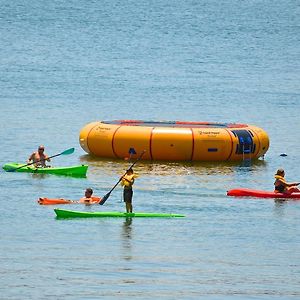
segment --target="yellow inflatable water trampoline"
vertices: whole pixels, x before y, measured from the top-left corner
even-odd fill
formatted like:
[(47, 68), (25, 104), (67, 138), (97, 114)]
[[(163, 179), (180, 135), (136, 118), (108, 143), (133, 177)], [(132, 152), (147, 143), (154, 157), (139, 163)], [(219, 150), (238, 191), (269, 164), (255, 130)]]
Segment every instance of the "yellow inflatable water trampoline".
[(244, 124), (199, 122), (161, 121), (157, 122), (153, 121), (127, 120), (115, 120), (113, 121), (103, 121), (93, 122), (88, 124), (81, 129), (79, 139), (81, 147), (88, 153), (99, 157), (108, 158), (119, 158), (123, 159), (130, 156), (133, 158), (138, 157), (141, 152), (146, 150), (143, 159), (150, 160), (183, 161), (235, 161), (247, 159), (257, 159), (265, 154), (269, 147), (269, 138), (266, 132), (262, 129), (255, 126)]

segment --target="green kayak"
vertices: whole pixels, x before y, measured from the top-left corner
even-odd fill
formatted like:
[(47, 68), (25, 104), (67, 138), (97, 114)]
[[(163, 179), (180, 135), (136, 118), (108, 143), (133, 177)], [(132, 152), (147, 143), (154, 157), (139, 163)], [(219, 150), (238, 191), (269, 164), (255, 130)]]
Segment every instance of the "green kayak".
[(77, 211), (58, 209), (54, 209), (55, 212), (57, 216), (57, 218), (84, 218), (99, 217), (97, 218), (106, 217), (123, 217), (127, 218), (136, 217), (146, 217), (144, 218), (150, 217), (150, 218), (154, 217), (161, 218), (180, 217), (184, 217), (186, 216), (180, 214), (162, 213), (150, 213), (142, 212), (136, 213), (114, 212), (100, 211), (102, 212), (89, 212)]
[(88, 167), (87, 165), (83, 165), (64, 167), (53, 167), (41, 168), (37, 168), (31, 165), (20, 168), (20, 167), (25, 164), (15, 163), (8, 163), (3, 166), (3, 170), (10, 172), (25, 172), (30, 173), (49, 174), (64, 175), (81, 177), (85, 177), (87, 172)]

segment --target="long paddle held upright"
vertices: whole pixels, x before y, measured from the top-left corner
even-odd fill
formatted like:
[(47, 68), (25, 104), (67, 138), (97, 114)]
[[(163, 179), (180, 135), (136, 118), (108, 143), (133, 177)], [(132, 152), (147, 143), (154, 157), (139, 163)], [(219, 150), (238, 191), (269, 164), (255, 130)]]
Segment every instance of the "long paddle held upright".
[(122, 175), (118, 181), (108, 193), (100, 200), (99, 204), (102, 205), (104, 204), (109, 197), (111, 193), (116, 187), (120, 182), (122, 179), (126, 174), (129, 169), (133, 168), (133, 167), (142, 157), (146, 151), (145, 149), (136, 160), (126, 171), (123, 176)]
[[(75, 149), (76, 148), (70, 148), (58, 154), (48, 157), (48, 158), (52, 158), (62, 155), (68, 155), (74, 153)], [(23, 165), (19, 167), (12, 169), (8, 170), (8, 172), (12, 172), (17, 170), (34, 164), (41, 161), (42, 160), (39, 160), (37, 161)]]

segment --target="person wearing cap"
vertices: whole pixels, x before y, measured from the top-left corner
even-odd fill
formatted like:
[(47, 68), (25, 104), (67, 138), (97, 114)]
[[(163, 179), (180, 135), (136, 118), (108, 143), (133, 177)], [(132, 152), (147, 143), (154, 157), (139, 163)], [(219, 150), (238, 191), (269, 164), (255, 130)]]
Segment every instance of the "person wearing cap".
[(43, 145), (41, 145), (38, 147), (38, 151), (32, 153), (29, 158), (28, 157), (27, 163), (29, 163), (33, 162), (35, 167), (47, 167), (46, 162), (46, 161), (50, 162), (50, 159), (46, 153), (44, 152), (45, 148)]
[(278, 169), (275, 175), (275, 180), (274, 184), (275, 188), (275, 192), (280, 193), (285, 193), (290, 194), (296, 192), (300, 192), (300, 189), (295, 186), (299, 186), (300, 182), (289, 183), (287, 182), (286, 181), (284, 177), (285, 175), (285, 171), (282, 169)]
[(125, 203), (127, 213), (132, 213), (133, 209), (132, 202), (133, 195), (133, 191), (132, 187), (134, 183), (135, 178), (136, 178), (139, 176), (135, 174), (132, 168), (131, 168), (127, 170), (126, 174), (122, 177), (121, 181), (121, 185), (124, 187), (123, 192), (123, 199)]

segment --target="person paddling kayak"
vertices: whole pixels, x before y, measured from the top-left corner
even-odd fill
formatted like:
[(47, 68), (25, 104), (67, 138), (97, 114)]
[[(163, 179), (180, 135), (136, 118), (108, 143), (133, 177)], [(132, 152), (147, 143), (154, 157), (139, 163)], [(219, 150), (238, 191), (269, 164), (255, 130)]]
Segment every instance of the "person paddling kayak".
[(123, 199), (125, 203), (126, 207), (126, 212), (128, 213), (132, 213), (133, 209), (132, 203), (133, 191), (132, 187), (134, 183), (135, 178), (139, 177), (138, 176), (137, 174), (134, 174), (134, 172), (132, 168), (131, 168), (127, 170), (126, 174), (122, 177), (121, 181), (121, 185), (124, 187), (123, 192)]
[(46, 167), (50, 167), (46, 165), (46, 161), (50, 162), (50, 159), (46, 153), (44, 152), (45, 148), (43, 145), (41, 145), (38, 147), (38, 151), (32, 153), (29, 158), (28, 157), (27, 163), (29, 163), (33, 162), (35, 167), (41, 167), (45, 168)]
[(289, 194), (296, 192), (300, 192), (300, 189), (295, 186), (299, 186), (300, 182), (288, 183), (286, 181), (284, 177), (285, 175), (285, 171), (282, 169), (278, 169), (275, 175), (275, 179), (276, 179), (274, 183), (275, 188), (274, 192), (280, 193), (284, 193)]
[(91, 188), (87, 188), (85, 191), (85, 196), (80, 199), (79, 202), (79, 203), (83, 203), (84, 204), (89, 205), (97, 203), (101, 200), (99, 197), (92, 196), (93, 194), (93, 189)]

